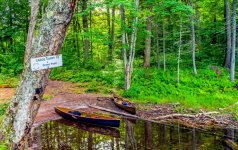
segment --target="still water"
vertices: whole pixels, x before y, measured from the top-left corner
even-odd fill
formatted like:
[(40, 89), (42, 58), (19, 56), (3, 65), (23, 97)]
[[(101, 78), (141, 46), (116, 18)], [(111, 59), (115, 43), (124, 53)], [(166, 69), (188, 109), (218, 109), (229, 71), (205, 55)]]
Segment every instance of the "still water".
[(136, 150), (146, 150), (150, 149), (161, 150), (223, 150), (231, 150), (236, 148), (230, 144), (226, 144), (228, 141), (234, 144), (238, 142), (238, 135), (237, 130), (231, 129), (209, 132), (201, 130), (184, 128), (179, 125), (166, 125), (147, 122), (136, 120), (138, 121), (125, 120), (121, 121), (120, 129), (110, 128), (106, 128), (91, 126), (93, 125), (75, 123), (65, 120), (50, 121), (36, 128), (32, 136), (29, 141), (31, 147), (36, 150), (40, 149), (47, 150), (119, 150), (123, 149)]

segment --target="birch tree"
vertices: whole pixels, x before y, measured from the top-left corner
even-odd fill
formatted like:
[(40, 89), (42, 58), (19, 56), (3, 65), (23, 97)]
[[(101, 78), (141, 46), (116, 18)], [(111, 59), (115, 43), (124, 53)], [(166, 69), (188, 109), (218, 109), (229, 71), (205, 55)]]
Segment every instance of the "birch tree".
[[(191, 43), (192, 56), (193, 70), (195, 75), (197, 75), (196, 63), (196, 59), (195, 61), (196, 57), (196, 52), (195, 51), (196, 47), (196, 43), (195, 45), (196, 41), (195, 34), (194, 23), (193, 14), (192, 12), (190, 16), (191, 26), (191, 33), (192, 45)], [(190, 5), (192, 8), (192, 0), (190, 0)]]
[(177, 68), (177, 82), (180, 83), (180, 65), (181, 53), (182, 39), (182, 17), (180, 17), (180, 21), (179, 32), (179, 44), (178, 53)]
[[(133, 19), (132, 28), (131, 39), (129, 45), (129, 54), (127, 58), (126, 36), (127, 38), (126, 33), (125, 26), (126, 28), (125, 17), (125, 12), (124, 7), (122, 4), (120, 7), (121, 20), (122, 36), (122, 50), (123, 58), (124, 70), (125, 90), (127, 90), (130, 88), (131, 84), (131, 77), (133, 69), (133, 63), (135, 54), (135, 50), (137, 35), (137, 28), (138, 18), (137, 14), (135, 15)], [(134, 0), (134, 8), (136, 13), (138, 12), (139, 0)]]
[(236, 58), (235, 60), (236, 55), (235, 57), (236, 47), (236, 15), (237, 17), (236, 10), (237, 0), (233, 0), (233, 15), (232, 20), (233, 24), (232, 31), (233, 35), (232, 33), (232, 47), (231, 62), (230, 75), (230, 79), (233, 83), (235, 79), (235, 64)]
[(30, 5), (31, 9), (31, 16), (28, 32), (27, 38), (27, 42), (25, 52), (24, 65), (27, 62), (25, 62), (28, 58), (27, 57), (29, 56), (33, 40), (33, 36), (36, 23), (36, 20), (39, 8), (39, 1), (41, 0), (29, 0)]
[(48, 2), (48, 6), (46, 11), (43, 15), (38, 28), (38, 34), (35, 34), (32, 43), (30, 50), (29, 56), (25, 58), (27, 58), (24, 69), (19, 86), (17, 89), (16, 94), (13, 98), (7, 111), (2, 123), (1, 130), (1, 140), (4, 139), (11, 149), (23, 149), (27, 138), (30, 131), (41, 102), (49, 77), (51, 69), (42, 70), (33, 72), (31, 69), (30, 58), (34, 58), (58, 54), (61, 47), (71, 20), (74, 13), (74, 10), (77, 4), (77, 0), (52, 0)]

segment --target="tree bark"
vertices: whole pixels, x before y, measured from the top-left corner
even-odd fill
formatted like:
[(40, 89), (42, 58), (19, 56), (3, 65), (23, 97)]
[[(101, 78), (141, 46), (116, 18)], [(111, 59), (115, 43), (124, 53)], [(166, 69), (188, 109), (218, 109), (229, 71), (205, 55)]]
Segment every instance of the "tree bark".
[(107, 7), (107, 18), (108, 32), (108, 60), (111, 61), (112, 60), (111, 51), (111, 22), (110, 9), (108, 5)]
[(180, 25), (179, 40), (179, 46), (178, 53), (178, 57), (177, 64), (178, 62), (177, 71), (177, 83), (180, 83), (180, 65), (181, 53), (182, 39), (182, 17), (180, 17)]
[[(193, 69), (195, 75), (197, 75), (196, 63), (195, 56), (196, 58), (195, 54), (196, 56), (195, 49), (196, 44), (194, 43), (196, 43), (195, 34), (194, 23), (193, 14), (190, 15), (191, 27), (191, 35), (192, 43), (191, 48), (192, 46), (191, 51), (192, 49), (192, 55)], [(190, 5), (192, 8), (192, 0), (190, 0)]]
[(230, 15), (230, 5), (229, 0), (225, 0), (225, 12), (226, 28), (226, 53), (225, 66), (226, 68), (230, 68), (231, 58), (231, 30)]
[(114, 38), (115, 40), (115, 6), (113, 6), (112, 11), (112, 17), (111, 26), (110, 41), (110, 45), (109, 60), (112, 61), (113, 59), (114, 47), (115, 43)]
[(230, 77), (230, 79), (233, 83), (235, 79), (235, 71), (236, 53), (235, 55), (236, 51), (236, 16), (237, 16), (236, 12), (237, 0), (233, 0), (233, 16), (232, 20), (233, 24), (232, 33), (233, 33), (232, 38), (232, 47), (231, 62)]
[(82, 0), (82, 9), (84, 12), (83, 16), (82, 17), (83, 22), (84, 38), (84, 48), (83, 46), (84, 50), (84, 63), (86, 63), (89, 58), (89, 49), (90, 45), (88, 31), (88, 19), (87, 15), (85, 11), (87, 10), (87, 1), (89, 0)]
[(39, 1), (41, 0), (29, 0), (31, 7), (31, 16), (28, 32), (27, 38), (27, 42), (25, 52), (24, 60), (24, 64), (26, 64), (27, 59), (28, 61), (28, 57), (30, 54), (31, 48), (34, 38), (34, 31), (36, 23), (37, 16), (39, 8)]
[(124, 73), (125, 89), (127, 88), (127, 68), (126, 70), (127, 66), (127, 55), (126, 50), (127, 52), (126, 47), (126, 39), (125, 24), (125, 12), (124, 7), (122, 4), (120, 7), (121, 22), (122, 38), (122, 55), (123, 59)]
[[(146, 47), (144, 53), (145, 54), (144, 57), (144, 66), (145, 68), (149, 68), (150, 66), (151, 49), (151, 36), (152, 24), (152, 20), (151, 16), (148, 16), (147, 19), (147, 27), (146, 25), (147, 30), (146, 45)], [(152, 6), (151, 4), (148, 8), (151, 13), (153, 7)]]
[(198, 0), (196, 0), (195, 3), (196, 17), (196, 31), (197, 35), (196, 33), (197, 37), (197, 40), (198, 38), (197, 43), (199, 46), (200, 48), (201, 43), (200, 28), (200, 17), (199, 13), (200, 15), (199, 10)]
[(157, 61), (157, 68), (160, 69), (160, 58), (159, 43), (159, 36), (158, 21), (158, 15), (156, 18), (155, 28), (157, 29), (155, 29), (156, 31), (155, 30), (156, 34), (155, 32), (156, 36), (155, 35), (156, 38), (156, 47)]
[(153, 150), (154, 149), (153, 146), (153, 136), (152, 127), (152, 123), (150, 122), (145, 122), (145, 149), (148, 150)]
[[(133, 22), (132, 24), (132, 28), (131, 39), (129, 47), (129, 53), (128, 57), (130, 58), (127, 58), (126, 46), (126, 42), (125, 21), (125, 14), (123, 5), (121, 5), (120, 14), (121, 14), (121, 18), (122, 38), (122, 46), (123, 60), (124, 68), (125, 90), (127, 90), (130, 88), (131, 84), (131, 77), (133, 69), (133, 63), (135, 54), (135, 50), (137, 35), (137, 30), (138, 16), (134, 16)], [(139, 1), (140, 0), (135, 0), (134, 3), (135, 11), (138, 11)]]
[(164, 19), (162, 24), (163, 36), (163, 61), (164, 71), (166, 71), (166, 44), (165, 37), (166, 39), (165, 26), (165, 22)]
[(11, 149), (24, 149), (24, 145), (28, 135), (30, 131), (42, 99), (48, 80), (51, 69), (42, 70), (33, 72), (31, 70), (30, 58), (33, 58), (58, 54), (63, 42), (68, 28), (71, 20), (74, 13), (75, 6), (77, 5), (77, 0), (56, 0), (52, 1), (49, 1), (47, 10), (42, 19), (38, 29), (39, 33), (35, 38), (30, 49), (31, 49), (30, 55), (26, 61), (25, 67), (21, 77), (21, 81), (17, 89), (16, 94), (12, 100), (3, 121), (1, 128), (1, 140), (5, 140), (7, 144), (11, 146)]

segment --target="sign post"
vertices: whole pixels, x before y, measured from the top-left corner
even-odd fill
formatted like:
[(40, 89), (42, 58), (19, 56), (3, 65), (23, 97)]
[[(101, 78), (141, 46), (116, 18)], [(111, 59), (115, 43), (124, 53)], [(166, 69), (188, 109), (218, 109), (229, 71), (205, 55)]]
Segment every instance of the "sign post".
[(55, 55), (43, 57), (33, 58), (31, 58), (31, 69), (32, 71), (36, 71), (46, 69), (58, 67), (63, 65), (62, 60), (62, 54), (58, 55)]

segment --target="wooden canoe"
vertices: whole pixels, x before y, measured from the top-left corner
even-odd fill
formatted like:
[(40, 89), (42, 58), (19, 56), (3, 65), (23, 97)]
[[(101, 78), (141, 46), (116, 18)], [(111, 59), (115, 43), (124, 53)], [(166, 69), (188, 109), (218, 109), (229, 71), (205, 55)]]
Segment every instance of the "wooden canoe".
[(116, 118), (107, 117), (102, 115), (92, 114), (94, 113), (89, 113), (81, 111), (72, 110), (67, 108), (61, 107), (55, 107), (55, 112), (57, 113), (64, 118), (70, 120), (74, 121), (79, 122), (87, 123), (96, 125), (101, 126), (115, 127), (119, 127), (120, 125), (120, 119), (114, 119)]
[(129, 101), (122, 98), (116, 97), (114, 97), (113, 100), (114, 104), (120, 108), (134, 115), (135, 113), (136, 115), (136, 108), (134, 104)]
[(108, 136), (118, 138), (120, 138), (120, 130), (119, 132), (118, 128), (105, 127), (101, 126), (97, 126), (90, 124), (85, 123), (81, 123), (70, 121), (63, 119), (59, 119), (61, 120), (57, 120), (55, 121), (65, 125), (77, 128), (78, 129), (93, 133), (95, 133)]

